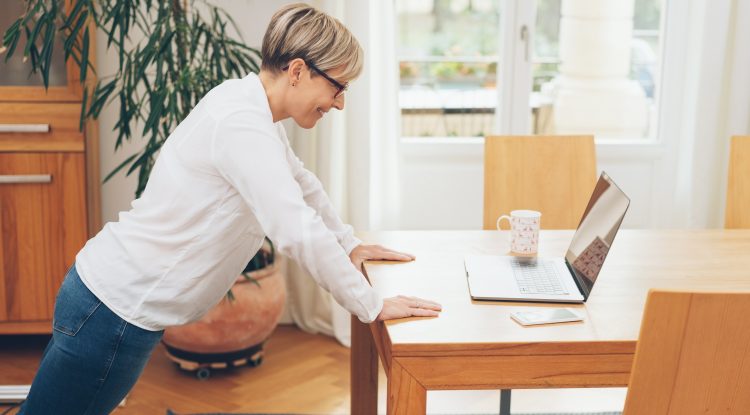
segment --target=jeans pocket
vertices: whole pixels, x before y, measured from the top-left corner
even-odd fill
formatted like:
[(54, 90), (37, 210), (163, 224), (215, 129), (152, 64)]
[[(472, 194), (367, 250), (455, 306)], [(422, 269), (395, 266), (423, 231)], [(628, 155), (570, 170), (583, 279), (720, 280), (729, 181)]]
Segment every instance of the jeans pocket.
[(102, 303), (83, 283), (80, 279), (74, 265), (66, 276), (57, 296), (55, 304), (53, 320), (53, 327), (55, 331), (71, 336), (75, 336), (89, 318), (98, 308)]

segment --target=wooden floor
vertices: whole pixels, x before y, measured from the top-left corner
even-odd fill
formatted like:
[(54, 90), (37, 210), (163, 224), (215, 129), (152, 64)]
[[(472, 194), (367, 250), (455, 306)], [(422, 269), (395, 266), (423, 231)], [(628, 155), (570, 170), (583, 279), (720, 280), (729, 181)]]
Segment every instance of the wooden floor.
[[(213, 412), (249, 412), (327, 414), (349, 414), (349, 350), (330, 337), (307, 334), (292, 326), (279, 326), (267, 344), (264, 361), (261, 366), (254, 368), (246, 367), (214, 372), (208, 380), (198, 380), (194, 374), (178, 370), (174, 364), (165, 357), (163, 346), (158, 346), (140, 379), (127, 399), (125, 407), (119, 408), (113, 413), (118, 415), (135, 414), (165, 414), (167, 407), (178, 413)], [(48, 336), (0, 336), (0, 384), (28, 384), (32, 380)], [(5, 409), (0, 405), (0, 414)]]
[[(163, 346), (158, 346), (139, 381), (131, 392), (125, 406), (113, 411), (114, 415), (165, 415), (167, 407), (180, 414), (213, 412), (285, 413), (337, 415), (349, 414), (349, 350), (330, 337), (305, 333), (292, 326), (279, 326), (268, 342), (263, 364), (256, 368), (243, 367), (227, 372), (214, 372), (208, 380), (198, 380), (194, 374), (181, 371), (165, 356)], [(625, 393), (623, 388), (605, 390), (559, 389), (513, 391), (512, 408), (514, 414), (549, 412), (602, 412), (622, 409)], [(32, 380), (48, 338), (44, 336), (0, 336), (0, 385), (29, 384)], [(497, 413), (499, 406), (499, 391), (429, 391), (428, 396), (428, 414), (458, 414)], [(381, 369), (379, 392), (379, 413), (385, 413), (386, 378)], [(8, 407), (0, 406), (0, 415)]]

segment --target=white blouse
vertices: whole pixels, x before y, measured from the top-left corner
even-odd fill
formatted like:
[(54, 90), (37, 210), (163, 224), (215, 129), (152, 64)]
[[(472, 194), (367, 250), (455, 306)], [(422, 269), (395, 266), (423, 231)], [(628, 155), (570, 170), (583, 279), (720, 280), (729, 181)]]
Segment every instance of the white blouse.
[(318, 179), (306, 169), (292, 151), (281, 123), (274, 123), (264, 89), (257, 75), (251, 74), (243, 79), (226, 81), (209, 92), (179, 125), (162, 147), (143, 194), (133, 202), (130, 211), (120, 213), (118, 222), (109, 222), (76, 256), (76, 268), (84, 284), (119, 317), (141, 328), (154, 330), (195, 321), (221, 300), (244, 267), (260, 248), (266, 234), (273, 241), (279, 252), (294, 259), (345, 308), (364, 322), (372, 322), (382, 309), (383, 301), (349, 260), (348, 253), (361, 242), (353, 236), (351, 227), (340, 222)]

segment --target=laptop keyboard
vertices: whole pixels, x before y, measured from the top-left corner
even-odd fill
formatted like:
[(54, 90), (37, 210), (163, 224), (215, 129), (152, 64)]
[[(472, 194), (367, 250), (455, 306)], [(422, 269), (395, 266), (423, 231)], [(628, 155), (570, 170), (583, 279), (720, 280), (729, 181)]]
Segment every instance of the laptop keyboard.
[(519, 289), (522, 294), (537, 294), (564, 295), (568, 293), (561, 282), (553, 260), (535, 260), (530, 262), (520, 261), (512, 261), (512, 267)]

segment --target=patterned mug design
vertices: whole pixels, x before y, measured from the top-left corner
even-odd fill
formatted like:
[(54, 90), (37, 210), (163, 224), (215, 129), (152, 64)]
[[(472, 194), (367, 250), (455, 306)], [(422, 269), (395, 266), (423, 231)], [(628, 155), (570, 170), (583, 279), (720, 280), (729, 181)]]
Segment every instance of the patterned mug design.
[(510, 237), (511, 252), (521, 254), (536, 254), (538, 251), (538, 247), (541, 213), (537, 211), (529, 210), (516, 210), (507, 215), (503, 215), (498, 218), (496, 224), (497, 229), (500, 230), (500, 223), (504, 218), (509, 221), (511, 230)]

